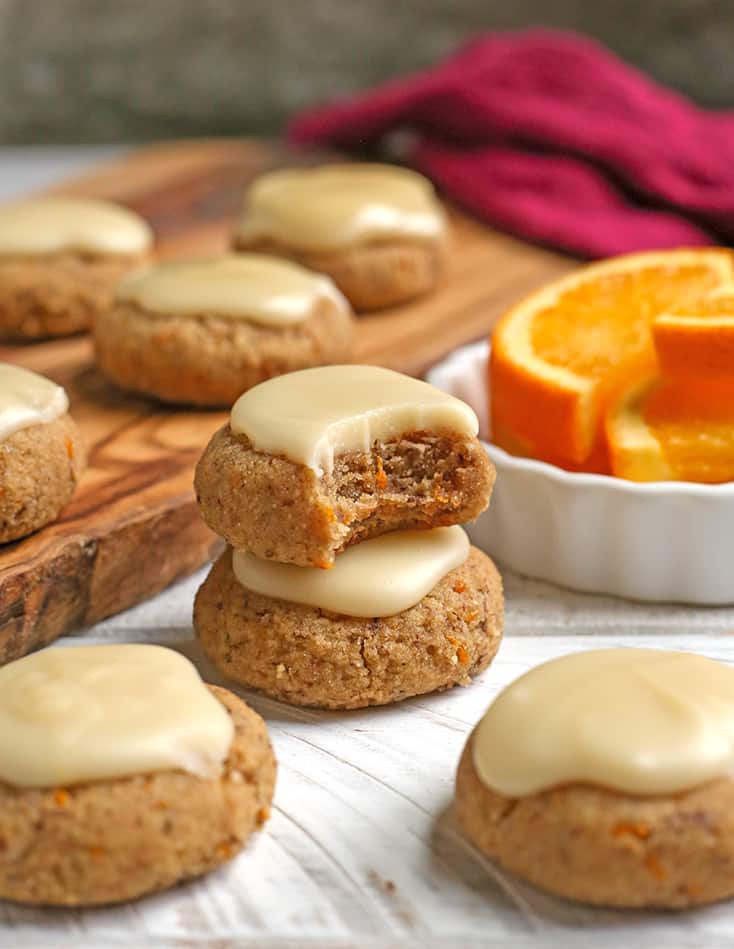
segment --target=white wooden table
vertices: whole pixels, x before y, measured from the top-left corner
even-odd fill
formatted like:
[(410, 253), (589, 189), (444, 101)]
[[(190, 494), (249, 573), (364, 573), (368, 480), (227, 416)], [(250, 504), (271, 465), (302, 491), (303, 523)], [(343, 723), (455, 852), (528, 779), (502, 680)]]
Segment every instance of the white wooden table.
[[(413, 699), (382, 709), (335, 713), (292, 708), (248, 692), (241, 693), (268, 722), (280, 767), (272, 819), (232, 864), (206, 878), (123, 907), (91, 911), (32, 910), (0, 903), (0, 947), (209, 946), (220, 948), (232, 946), (400, 946), (578, 946), (703, 947), (734, 946), (734, 903), (680, 914), (599, 912), (552, 899), (499, 873), (457, 834), (450, 811), (454, 771), (467, 734), (498, 689), (538, 662), (574, 650), (617, 644), (692, 649), (725, 661), (734, 661), (734, 611), (642, 606), (570, 593), (550, 586), (509, 576), (507, 580), (507, 635), (492, 666), (468, 688)], [(201, 571), (160, 596), (55, 647), (64, 649), (83, 642), (150, 641), (172, 646), (197, 661), (206, 679), (221, 682), (193, 642), (190, 618), (193, 595), (205, 572)]]

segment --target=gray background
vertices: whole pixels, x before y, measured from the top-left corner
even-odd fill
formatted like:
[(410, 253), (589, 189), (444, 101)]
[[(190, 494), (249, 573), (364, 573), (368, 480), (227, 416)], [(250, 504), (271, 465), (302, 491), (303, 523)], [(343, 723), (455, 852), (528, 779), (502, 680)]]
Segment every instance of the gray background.
[(237, 0), (0, 0), (0, 139), (1, 143), (100, 142), (145, 140), (187, 135), (275, 132), (289, 113), (302, 107), (426, 65), (454, 49), (461, 40), (480, 30), (544, 25), (580, 30), (600, 39), (625, 58), (705, 104), (728, 107), (734, 100), (734, 3), (715, 0)]

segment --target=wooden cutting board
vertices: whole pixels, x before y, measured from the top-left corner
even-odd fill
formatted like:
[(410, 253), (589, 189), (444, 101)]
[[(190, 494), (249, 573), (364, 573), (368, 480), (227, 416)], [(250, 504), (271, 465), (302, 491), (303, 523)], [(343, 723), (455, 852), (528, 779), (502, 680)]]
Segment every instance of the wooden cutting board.
[[(82, 337), (27, 346), (0, 346), (0, 360), (15, 362), (41, 372), (65, 386), (89, 448), (89, 467), (75, 496), (58, 521), (29, 538), (0, 548), (0, 663), (18, 657), (68, 631), (82, 627), (134, 605), (197, 568), (214, 554), (219, 542), (200, 520), (192, 488), (193, 468), (209, 437), (225, 418), (225, 413), (178, 411), (116, 391), (95, 372), (89, 339)], [(498, 233), (454, 211), (452, 261), (439, 291), (417, 303), (359, 318), (354, 358), (419, 375), (454, 347), (485, 335), (503, 308), (537, 286), (575, 266), (574, 260)], [(154, 228), (162, 258), (223, 250), (246, 183), (257, 173), (280, 165), (315, 161), (313, 156), (296, 155), (280, 145), (258, 141), (217, 140), (173, 143), (142, 149), (52, 191), (108, 198), (126, 204), (146, 217)]]

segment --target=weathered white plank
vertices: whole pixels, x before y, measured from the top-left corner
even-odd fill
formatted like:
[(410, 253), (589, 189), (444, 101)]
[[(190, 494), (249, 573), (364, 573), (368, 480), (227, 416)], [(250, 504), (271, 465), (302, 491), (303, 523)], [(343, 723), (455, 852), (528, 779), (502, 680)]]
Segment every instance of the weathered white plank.
[[(553, 900), (499, 873), (459, 836), (450, 813), (454, 769), (468, 732), (497, 690), (534, 664), (572, 650), (626, 644), (692, 649), (728, 662), (734, 661), (734, 637), (717, 633), (673, 633), (664, 637), (656, 630), (623, 635), (606, 631), (557, 634), (557, 624), (551, 633), (507, 637), (493, 665), (469, 688), (418, 698), (384, 709), (337, 713), (291, 708), (257, 695), (242, 693), (269, 723), (280, 766), (274, 813), (269, 825), (231, 865), (205, 879), (128, 906), (87, 912), (41, 911), (0, 904), (0, 947), (50, 946), (159, 945), (355, 946), (366, 945), (426, 946), (475, 945), (493, 946), (577, 945), (620, 946), (634, 939), (638, 946), (714, 946), (734, 943), (734, 906), (725, 905), (684, 915), (599, 912)], [(102, 629), (62, 644), (116, 639), (149, 638), (172, 645), (196, 659), (207, 679), (219, 681), (174, 611), (168, 629)]]

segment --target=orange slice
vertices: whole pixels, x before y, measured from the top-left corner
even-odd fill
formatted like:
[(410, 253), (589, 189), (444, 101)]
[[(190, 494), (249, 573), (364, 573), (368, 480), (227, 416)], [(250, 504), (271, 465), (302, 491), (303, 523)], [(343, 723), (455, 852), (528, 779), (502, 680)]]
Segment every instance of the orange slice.
[(702, 375), (729, 375), (734, 377), (734, 286), (717, 288), (702, 299), (673, 307), (670, 312), (657, 316), (653, 322), (653, 339), (663, 373), (679, 376)]
[(510, 432), (500, 426), (492, 430), (491, 440), (510, 454), (521, 457), (544, 461), (548, 463), (572, 472), (583, 473), (612, 474), (605, 440), (600, 440), (597, 446), (592, 453), (584, 462), (576, 463), (554, 455), (547, 454), (542, 458), (538, 458), (528, 444), (519, 439)]
[(678, 480), (705, 483), (719, 483), (734, 480), (734, 380), (721, 381), (669, 379), (647, 378), (631, 387), (607, 413), (606, 431), (612, 474), (635, 481)]
[(540, 290), (511, 309), (502, 317), (493, 334), (490, 373), (492, 430), (510, 433), (537, 459), (561, 459), (566, 467), (583, 466), (593, 454), (601, 450), (604, 411), (619, 391), (657, 366), (651, 331), (652, 318), (676, 305), (699, 299), (714, 288), (734, 282), (734, 257), (728, 250), (712, 248), (641, 253), (619, 257), (588, 266)]

